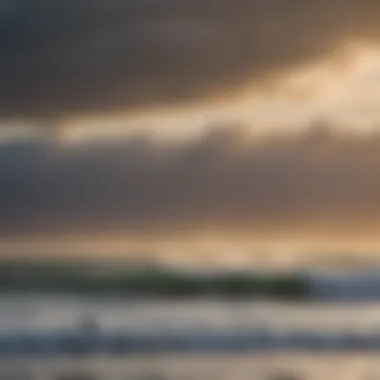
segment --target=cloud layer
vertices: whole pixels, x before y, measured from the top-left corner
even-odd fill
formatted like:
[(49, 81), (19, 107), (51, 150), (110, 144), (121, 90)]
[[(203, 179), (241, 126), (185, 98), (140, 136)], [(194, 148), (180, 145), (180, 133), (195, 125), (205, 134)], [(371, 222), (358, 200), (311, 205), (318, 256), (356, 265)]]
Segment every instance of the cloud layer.
[(225, 94), (252, 81), (258, 83), (282, 74), (300, 65), (331, 55), (342, 43), (355, 41), (377, 43), (380, 29), (378, 22), (380, 2), (367, 0), (115, 0), (0, 0), (0, 117), (11, 118), (70, 117), (92, 113), (102, 113), (175, 103), (205, 96)]
[(128, 231), (132, 233), (168, 233), (215, 230), (271, 233), (320, 231), (334, 233), (358, 230), (375, 230), (380, 224), (380, 172), (377, 165), (380, 160), (380, 135), (361, 137), (348, 134), (340, 135), (320, 127), (305, 133), (250, 140), (244, 128), (213, 129), (199, 139), (180, 144), (171, 142), (155, 142), (142, 135), (118, 141), (105, 141), (58, 150), (48, 147), (39, 141), (19, 143), (3, 143), (0, 149), (0, 231), (4, 236), (29, 234), (78, 233), (94, 233), (100, 231)]

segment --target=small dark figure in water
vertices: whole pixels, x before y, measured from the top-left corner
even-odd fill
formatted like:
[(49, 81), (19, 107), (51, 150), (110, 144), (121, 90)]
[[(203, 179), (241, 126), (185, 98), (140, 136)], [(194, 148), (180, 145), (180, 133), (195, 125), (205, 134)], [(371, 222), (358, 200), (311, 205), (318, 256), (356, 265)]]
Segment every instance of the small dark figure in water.
[(79, 324), (79, 328), (81, 332), (87, 335), (91, 336), (98, 335), (100, 331), (100, 328), (95, 318), (91, 316), (83, 316)]
[(100, 328), (95, 319), (91, 316), (83, 316), (80, 321), (78, 327), (78, 349), (81, 354), (86, 355), (92, 354), (96, 352), (99, 348), (99, 342)]

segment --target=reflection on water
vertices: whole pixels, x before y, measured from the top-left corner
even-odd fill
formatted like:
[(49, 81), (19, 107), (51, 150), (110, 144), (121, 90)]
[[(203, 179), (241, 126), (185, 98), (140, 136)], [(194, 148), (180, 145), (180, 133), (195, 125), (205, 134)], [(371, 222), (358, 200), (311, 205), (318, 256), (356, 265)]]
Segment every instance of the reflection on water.
[(66, 359), (42, 361), (34, 360), (23, 360), (0, 363), (0, 380), (98, 380), (195, 380), (297, 380), (327, 380), (331, 379), (348, 380), (375, 380), (380, 378), (380, 363), (377, 356), (359, 355), (299, 355), (290, 355), (232, 356), (166, 356), (123, 358), (98, 358), (79, 360), (72, 360)]
[(356, 302), (325, 303), (257, 301), (231, 301), (214, 299), (190, 300), (140, 300), (124, 298), (91, 298), (68, 296), (18, 295), (20, 296), (0, 296), (0, 331), (6, 331), (24, 329), (53, 329), (70, 328), (76, 325), (83, 315), (90, 315), (96, 320), (100, 327), (107, 329), (123, 329), (144, 331), (148, 328), (162, 331), (162, 329), (203, 328), (209, 331), (221, 331), (241, 329), (248, 329), (255, 326), (268, 326), (281, 329), (292, 329), (296, 328), (333, 330), (347, 328), (378, 330), (380, 326), (380, 302)]
[[(95, 321), (101, 330), (132, 330), (138, 332), (169, 331), (193, 328), (197, 331), (216, 332), (236, 332), (259, 326), (273, 329), (298, 330), (307, 329), (315, 331), (319, 329), (336, 331), (344, 329), (380, 331), (380, 303), (373, 302), (349, 303), (324, 303), (256, 301), (232, 301), (213, 299), (175, 301), (141, 300), (122, 298), (88, 298), (69, 296), (54, 296), (35, 295), (0, 296), (0, 332), (19, 331), (26, 329), (52, 330), (75, 327), (83, 315), (92, 317), (85, 323), (86, 328)], [(260, 351), (254, 354), (187, 354), (159, 353), (143, 356), (99, 356), (91, 355), (79, 357), (52, 356), (48, 359), (33, 357), (10, 357), (0, 360), (0, 380), (161, 380), (321, 380), (333, 379), (340, 380), (380, 380), (380, 362), (377, 355), (372, 353), (309, 353), (305, 350), (297, 353), (264, 353)]]

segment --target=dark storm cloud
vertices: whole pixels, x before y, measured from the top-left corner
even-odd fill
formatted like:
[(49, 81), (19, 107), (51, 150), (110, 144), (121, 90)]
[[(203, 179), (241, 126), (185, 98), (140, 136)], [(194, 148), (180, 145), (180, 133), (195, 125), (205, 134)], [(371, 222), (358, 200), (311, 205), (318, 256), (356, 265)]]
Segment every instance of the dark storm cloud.
[(198, 140), (179, 144), (152, 141), (143, 136), (117, 141), (105, 141), (56, 151), (39, 142), (4, 143), (0, 149), (0, 231), (5, 235), (35, 233), (63, 233), (113, 231), (168, 232), (177, 229), (187, 231), (212, 228), (275, 232), (285, 228), (322, 228), (326, 230), (343, 227), (362, 226), (372, 222), (380, 223), (380, 172), (377, 165), (380, 160), (380, 135), (373, 135), (367, 138), (348, 135), (340, 136), (322, 129), (314, 129), (302, 135), (282, 136), (250, 141), (242, 129), (223, 129), (210, 132)]
[(229, 91), (252, 80), (260, 82), (302, 64), (331, 54), (342, 42), (356, 40), (378, 42), (380, 2), (367, 0), (79, 0), (0, 0), (0, 116), (4, 118), (67, 117), (97, 112), (102, 113), (173, 103)]

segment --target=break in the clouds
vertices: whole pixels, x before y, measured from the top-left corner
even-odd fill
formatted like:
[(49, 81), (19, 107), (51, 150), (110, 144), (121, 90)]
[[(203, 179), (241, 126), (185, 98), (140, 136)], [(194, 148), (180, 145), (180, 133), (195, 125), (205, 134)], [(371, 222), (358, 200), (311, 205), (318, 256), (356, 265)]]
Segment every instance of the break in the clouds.
[(268, 233), (320, 231), (327, 233), (349, 232), (365, 229), (373, 232), (380, 223), (380, 173), (378, 169), (380, 158), (380, 134), (367, 137), (335, 133), (320, 127), (305, 133), (254, 139), (247, 138), (246, 129), (232, 128), (212, 130), (198, 139), (184, 142), (155, 141), (143, 135), (117, 141), (105, 141), (46, 151), (46, 142), (3, 143), (0, 149), (0, 230), (4, 236), (21, 236), (25, 234), (90, 233), (121, 231), (133, 233), (169, 233), (213, 230)]
[(80, 0), (0, 0), (0, 118), (71, 117), (81, 115), (129, 110), (141, 107), (157, 106), (228, 93), (250, 83), (259, 83), (287, 73), (298, 66), (331, 56), (344, 42), (377, 43), (380, 29), (378, 21), (380, 2), (367, 0)]

